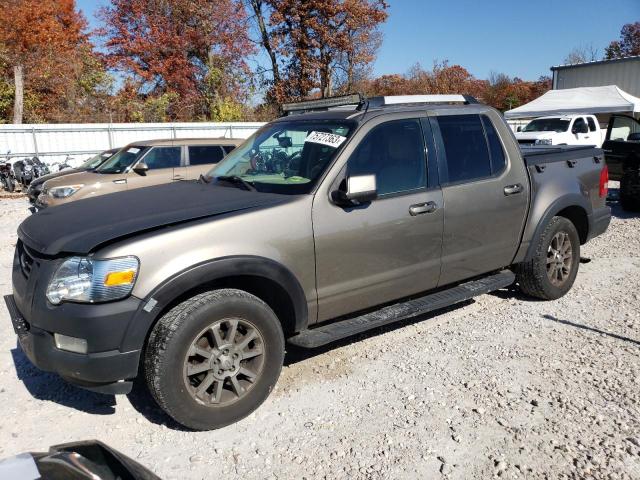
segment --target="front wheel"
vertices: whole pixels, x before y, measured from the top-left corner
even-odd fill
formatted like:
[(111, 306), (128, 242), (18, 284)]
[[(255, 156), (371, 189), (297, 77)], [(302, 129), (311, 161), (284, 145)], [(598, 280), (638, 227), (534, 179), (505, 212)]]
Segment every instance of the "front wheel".
[(148, 342), (144, 366), (148, 388), (160, 407), (178, 423), (195, 430), (209, 430), (223, 427), (244, 418), (260, 406), (275, 386), (284, 361), (284, 338), (280, 323), (274, 312), (260, 299), (244, 291), (232, 289), (222, 289), (197, 295), (176, 306), (161, 318), (153, 329)]
[(578, 233), (573, 223), (565, 217), (553, 217), (538, 240), (535, 246), (535, 251), (532, 259), (517, 265), (515, 269), (517, 282), (522, 292), (531, 296), (546, 300), (552, 300), (562, 297), (570, 290), (574, 282), (578, 271), (580, 255), (580, 241)]

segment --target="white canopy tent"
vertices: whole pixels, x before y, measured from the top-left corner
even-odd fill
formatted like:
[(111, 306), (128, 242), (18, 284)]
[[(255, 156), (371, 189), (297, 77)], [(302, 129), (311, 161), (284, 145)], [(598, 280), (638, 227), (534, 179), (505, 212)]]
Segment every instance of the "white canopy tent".
[(555, 90), (551, 90), (531, 102), (503, 113), (506, 119), (528, 118), (553, 115), (572, 114), (607, 114), (625, 112), (636, 114), (640, 112), (640, 99), (625, 92), (613, 84), (608, 86), (589, 87)]

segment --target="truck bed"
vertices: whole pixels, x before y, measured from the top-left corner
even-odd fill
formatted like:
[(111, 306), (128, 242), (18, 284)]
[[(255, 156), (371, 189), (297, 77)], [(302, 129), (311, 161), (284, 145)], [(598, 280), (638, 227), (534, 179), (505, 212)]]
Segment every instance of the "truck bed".
[(532, 166), (556, 162), (559, 162), (599, 157), (603, 155), (602, 149), (587, 145), (571, 146), (547, 146), (525, 147), (521, 148), (522, 155), (527, 166)]

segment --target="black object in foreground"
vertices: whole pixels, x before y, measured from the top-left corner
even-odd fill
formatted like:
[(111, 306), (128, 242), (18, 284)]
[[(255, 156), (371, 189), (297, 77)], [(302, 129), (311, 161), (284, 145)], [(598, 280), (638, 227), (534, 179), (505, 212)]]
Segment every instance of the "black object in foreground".
[(49, 452), (33, 452), (25, 453), (0, 461), (0, 478), (20, 480), (161, 480), (154, 473), (125, 455), (97, 440), (90, 440), (63, 444), (50, 447)]

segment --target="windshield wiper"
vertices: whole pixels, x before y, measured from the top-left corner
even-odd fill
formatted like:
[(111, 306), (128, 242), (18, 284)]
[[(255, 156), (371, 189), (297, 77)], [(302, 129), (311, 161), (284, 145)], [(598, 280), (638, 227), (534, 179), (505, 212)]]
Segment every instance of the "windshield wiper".
[(247, 191), (257, 191), (254, 185), (237, 175), (223, 175), (221, 176), (217, 176), (216, 179), (228, 182), (232, 184), (244, 187)]

